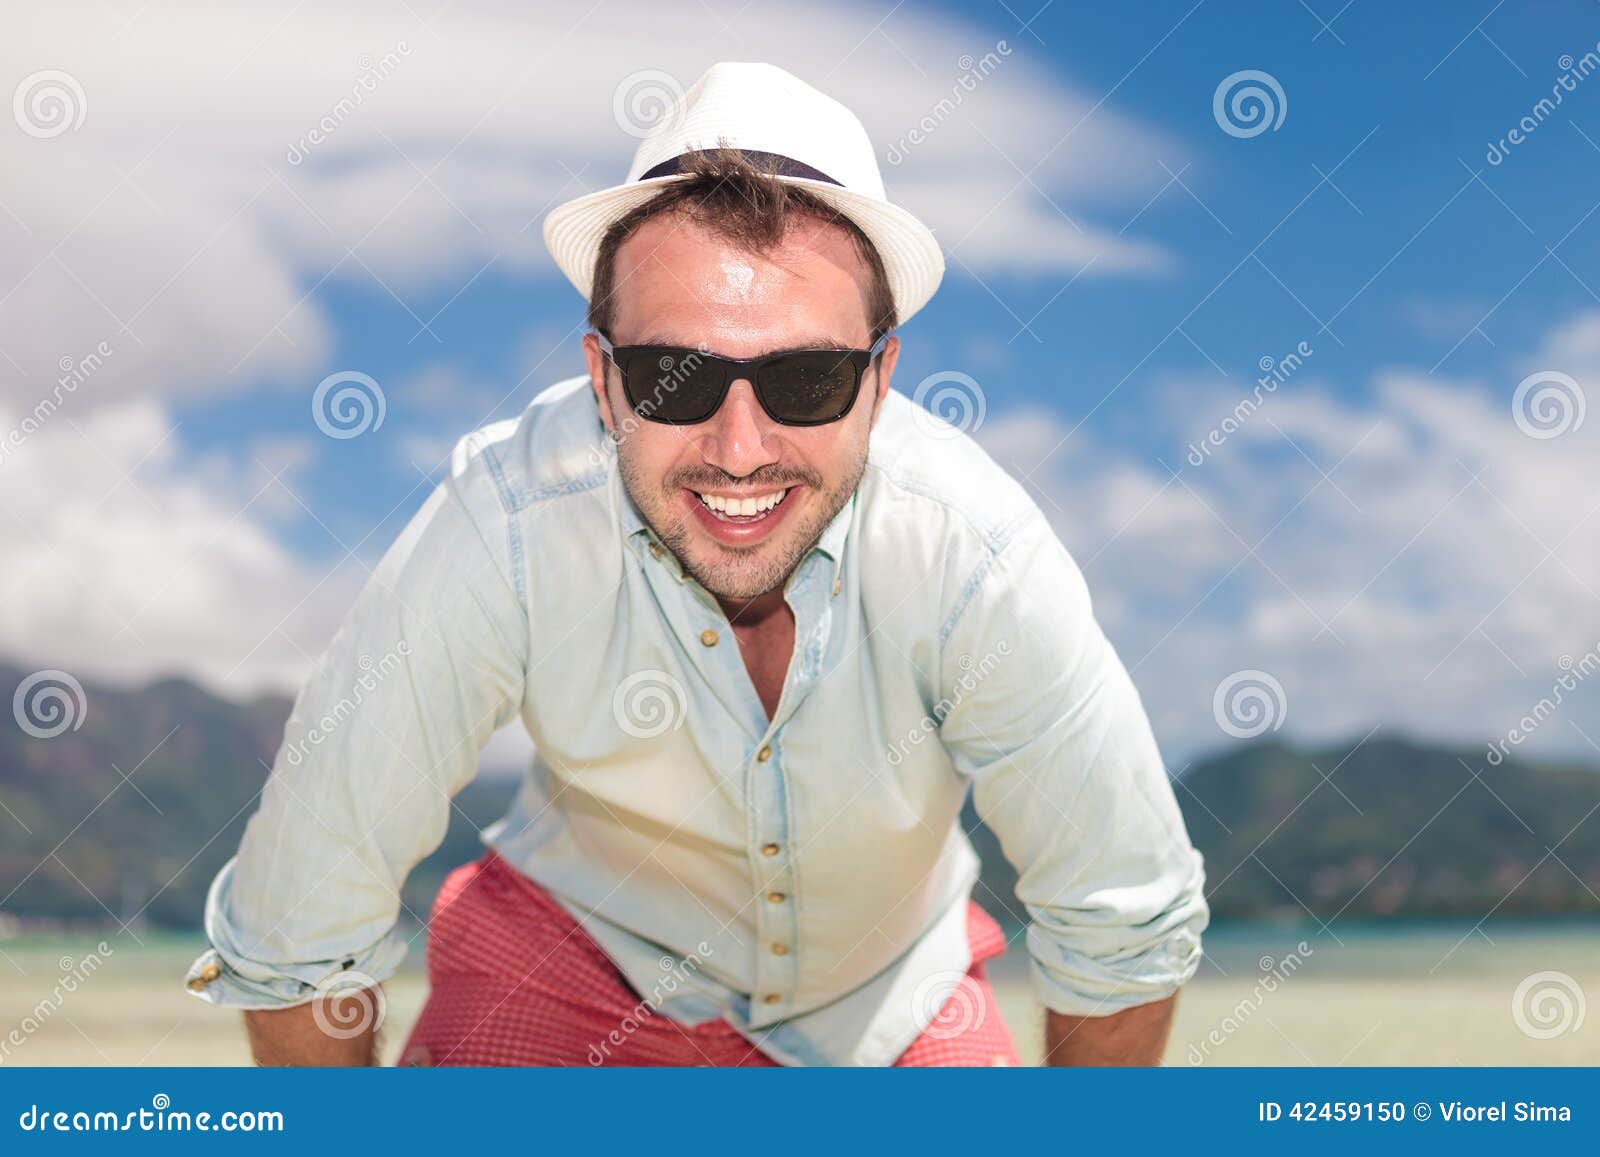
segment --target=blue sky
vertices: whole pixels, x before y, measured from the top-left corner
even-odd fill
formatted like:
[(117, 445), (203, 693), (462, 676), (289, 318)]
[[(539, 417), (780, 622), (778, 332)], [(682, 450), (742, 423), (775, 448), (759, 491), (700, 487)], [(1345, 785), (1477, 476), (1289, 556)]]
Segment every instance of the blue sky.
[[(181, 17), (159, 5), (41, 24), (0, 50), (7, 84), (62, 69), (81, 91), (82, 126), (57, 134), (10, 132), (0, 196), (0, 344), (7, 428), (32, 409), (60, 365), (108, 341), (118, 352), (0, 467), (0, 492), (12, 507), (0, 655), (128, 681), (179, 670), (231, 693), (294, 685), (370, 567), (418, 504), (456, 435), (519, 410), (539, 389), (580, 370), (581, 301), (542, 251), (538, 221), (554, 202), (621, 179), (634, 145), (610, 111), (618, 86), (647, 69), (687, 86), (715, 59), (766, 59), (855, 107), (877, 144), (891, 195), (931, 221), (951, 260), (941, 292), (904, 330), (899, 389), (952, 370), (977, 382), (985, 413), (973, 434), (1031, 486), (1088, 575), (1099, 608), (1175, 762), (1234, 740), (1213, 693), (1241, 671), (1271, 676), (1272, 722), (1299, 739), (1355, 738), (1382, 725), (1467, 742), (1500, 737), (1600, 641), (1600, 529), (1590, 522), (1596, 418), (1547, 439), (1527, 435), (1512, 413), (1518, 383), (1554, 371), (1591, 390), (1600, 372), (1600, 75), (1585, 78), (1495, 165), (1485, 155), (1600, 42), (1600, 4), (1446, 3), (923, 4), (690, 5), (671, 20), (639, 4), (373, 8)], [(323, 437), (311, 420), (312, 389), (341, 369), (370, 374), (386, 397), (384, 425), (347, 441)], [(1246, 138), (1223, 131), (1212, 110), (1219, 82), (1242, 69), (1270, 73), (1285, 95), (1279, 127)], [(1225, 420), (1262, 371), (1303, 342), (1314, 352), (1202, 465), (1186, 462), (1186, 447)], [(1599, 758), (1593, 688), (1581, 687), (1528, 742), (1529, 751)], [(1007, 51), (957, 110), (893, 166), (885, 150), (1003, 40)], [(387, 53), (398, 65), (302, 164), (285, 150)]]

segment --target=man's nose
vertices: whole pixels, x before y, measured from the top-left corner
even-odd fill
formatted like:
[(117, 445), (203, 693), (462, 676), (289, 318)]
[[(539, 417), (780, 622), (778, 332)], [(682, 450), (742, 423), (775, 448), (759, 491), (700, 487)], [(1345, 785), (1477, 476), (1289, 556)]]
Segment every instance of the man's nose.
[(770, 434), (775, 424), (768, 417), (755, 396), (751, 382), (746, 379), (739, 379), (730, 384), (729, 391), (718, 411), (704, 424), (700, 448), (703, 459), (734, 477), (743, 477), (779, 459), (780, 448), (770, 442)]

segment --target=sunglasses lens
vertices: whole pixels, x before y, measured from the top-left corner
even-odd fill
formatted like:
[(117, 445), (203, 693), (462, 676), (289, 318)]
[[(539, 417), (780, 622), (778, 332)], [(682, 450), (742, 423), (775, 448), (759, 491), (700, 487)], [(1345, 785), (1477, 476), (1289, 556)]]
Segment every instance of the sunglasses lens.
[(723, 382), (721, 367), (708, 363), (696, 350), (660, 347), (640, 349), (629, 358), (624, 372), (629, 401), (640, 416), (652, 420), (678, 424), (703, 421), (712, 414), (721, 397)]
[(852, 404), (857, 385), (858, 376), (854, 360), (848, 353), (828, 351), (794, 353), (775, 358), (760, 369), (755, 385), (762, 398), (779, 421), (797, 424), (820, 424), (841, 418)]

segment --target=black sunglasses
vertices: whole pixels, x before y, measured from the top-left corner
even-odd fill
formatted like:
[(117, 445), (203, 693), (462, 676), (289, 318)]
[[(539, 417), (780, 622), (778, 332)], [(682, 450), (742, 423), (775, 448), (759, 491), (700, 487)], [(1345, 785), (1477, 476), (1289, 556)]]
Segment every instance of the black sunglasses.
[(828, 349), (786, 351), (747, 359), (727, 358), (698, 349), (662, 345), (614, 346), (603, 334), (595, 332), (601, 349), (620, 371), (624, 393), (635, 412), (644, 419), (674, 425), (696, 424), (710, 419), (722, 403), (732, 381), (748, 379), (763, 410), (777, 423), (795, 426), (825, 425), (843, 418), (853, 407), (864, 373), (884, 347), (890, 335), (886, 333), (868, 350)]

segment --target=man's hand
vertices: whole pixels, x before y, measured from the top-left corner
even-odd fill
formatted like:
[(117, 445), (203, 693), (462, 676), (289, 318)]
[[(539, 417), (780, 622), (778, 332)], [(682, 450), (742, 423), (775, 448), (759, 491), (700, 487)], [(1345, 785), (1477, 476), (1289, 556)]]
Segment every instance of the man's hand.
[(1176, 1002), (1176, 994), (1163, 1000), (1131, 1008), (1103, 1017), (1076, 1016), (1049, 1011), (1047, 1015), (1045, 1065), (1050, 1066), (1154, 1066), (1160, 1064), (1165, 1050)]
[(372, 1066), (377, 1064), (376, 1045), (380, 995), (375, 989), (359, 989), (279, 1010), (252, 1010), (244, 1013), (250, 1047), (256, 1063), (261, 1066)]

